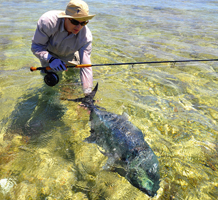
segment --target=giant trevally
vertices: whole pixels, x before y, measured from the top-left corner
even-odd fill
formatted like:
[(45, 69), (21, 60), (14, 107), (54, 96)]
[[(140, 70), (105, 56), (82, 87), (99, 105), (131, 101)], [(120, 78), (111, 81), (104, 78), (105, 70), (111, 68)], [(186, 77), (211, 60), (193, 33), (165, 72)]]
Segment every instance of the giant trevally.
[(105, 150), (104, 154), (110, 158), (107, 160), (113, 160), (121, 165), (125, 173), (125, 177), (131, 184), (150, 196), (154, 196), (159, 188), (160, 177), (159, 172), (159, 163), (157, 157), (149, 146), (144, 139), (142, 131), (130, 122), (125, 115), (119, 115), (105, 111), (105, 109), (101, 109), (93, 103), (95, 102), (93, 99), (97, 91), (98, 87), (98, 82), (91, 94), (83, 98), (73, 99), (69, 99), (69, 101), (82, 102), (82, 105), (86, 107), (90, 110), (91, 134), (85, 141), (92, 143), (95, 143), (101, 147)]

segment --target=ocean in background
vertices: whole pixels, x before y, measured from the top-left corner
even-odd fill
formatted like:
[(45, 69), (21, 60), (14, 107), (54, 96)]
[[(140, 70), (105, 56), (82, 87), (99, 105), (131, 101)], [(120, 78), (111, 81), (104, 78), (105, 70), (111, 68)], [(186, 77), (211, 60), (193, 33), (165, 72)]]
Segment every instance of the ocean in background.
[[(30, 66), (40, 67), (40, 62), (31, 52), (31, 40), (35, 30), (38, 19), (45, 12), (51, 10), (65, 10), (68, 1), (35, 0), (31, 1), (4, 1), (0, 0), (0, 182), (0, 199), (24, 200), (29, 199), (82, 199), (133, 200), (149, 199), (148, 196), (130, 184), (126, 179), (115, 172), (103, 169), (108, 158), (102, 154), (96, 144), (88, 144), (83, 140), (90, 135), (89, 116), (87, 110), (82, 109), (75, 103), (66, 101), (65, 99), (83, 97), (79, 77), (79, 71), (70, 69), (66, 72), (59, 74), (61, 79), (56, 87), (48, 87), (43, 80), (43, 76), (38, 72), (30, 72)], [(157, 156), (160, 163), (161, 184), (157, 194), (153, 199), (183, 199), (216, 200), (218, 195), (218, 70), (218, 62), (201, 62), (179, 63), (174, 63), (93, 67), (94, 79), (94, 86), (98, 81), (99, 89), (95, 97), (99, 106), (104, 107), (108, 111), (118, 114), (127, 113), (131, 122), (143, 131), (145, 139)], [(190, 1), (180, 0), (151, 1), (127, 0), (86, 0), (89, 6), (90, 14), (97, 14), (88, 24), (93, 36), (92, 64), (177, 60), (218, 59), (218, 45), (217, 41), (218, 25), (217, 20), (218, 0), (194, 0)]]

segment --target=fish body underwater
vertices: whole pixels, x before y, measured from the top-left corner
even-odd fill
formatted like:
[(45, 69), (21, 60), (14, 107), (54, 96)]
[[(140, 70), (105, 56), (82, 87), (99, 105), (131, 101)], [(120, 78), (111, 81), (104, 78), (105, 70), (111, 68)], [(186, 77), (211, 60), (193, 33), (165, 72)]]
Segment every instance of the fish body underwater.
[(145, 193), (150, 196), (155, 196), (159, 187), (160, 178), (159, 171), (159, 163), (156, 156), (152, 150), (149, 146), (145, 141), (142, 131), (132, 124), (125, 115), (119, 115), (105, 111), (96, 106), (93, 99), (98, 88), (98, 84), (97, 84), (91, 94), (83, 98), (72, 99), (68, 101), (82, 102), (83, 106), (88, 107), (90, 111), (91, 130), (91, 134), (85, 141), (91, 143), (95, 143), (104, 149), (105, 152), (101, 152), (110, 158), (109, 159), (114, 161), (114, 163), (117, 163), (124, 168), (125, 174), (125, 178), (134, 186), (138, 188)]

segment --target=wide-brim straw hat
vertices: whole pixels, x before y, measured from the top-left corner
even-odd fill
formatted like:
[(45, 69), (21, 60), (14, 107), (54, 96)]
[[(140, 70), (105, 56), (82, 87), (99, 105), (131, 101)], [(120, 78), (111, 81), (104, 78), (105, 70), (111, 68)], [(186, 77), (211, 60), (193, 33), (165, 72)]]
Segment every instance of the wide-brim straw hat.
[(58, 16), (60, 18), (70, 18), (81, 21), (87, 21), (92, 19), (95, 15), (89, 15), (89, 10), (88, 6), (84, 1), (80, 0), (71, 0), (68, 4), (65, 11), (61, 12)]

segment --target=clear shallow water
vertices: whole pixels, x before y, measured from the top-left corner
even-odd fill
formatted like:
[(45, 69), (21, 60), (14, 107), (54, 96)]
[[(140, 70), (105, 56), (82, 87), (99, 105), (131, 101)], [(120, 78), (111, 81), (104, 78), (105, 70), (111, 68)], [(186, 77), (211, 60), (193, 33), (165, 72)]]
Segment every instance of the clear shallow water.
[[(32, 54), (30, 50), (31, 40), (39, 17), (49, 9), (65, 9), (67, 1), (0, 1), (0, 97), (0, 131), (0, 183), (2, 188), (0, 194), (1, 199), (148, 199), (147, 195), (130, 185), (126, 179), (113, 172), (102, 170), (107, 159), (99, 150), (95, 144), (88, 144), (83, 141), (89, 134), (88, 112), (80, 108), (74, 103), (61, 100), (68, 98), (75, 98), (82, 95), (82, 91), (78, 83), (77, 71), (74, 80), (69, 77), (76, 72), (69, 72), (63, 75), (60, 84), (54, 88), (49, 88), (44, 85), (42, 76), (37, 72), (31, 73), (28, 67), (39, 66), (39, 62)], [(121, 114), (125, 111), (130, 117), (130, 121), (142, 130), (145, 135), (145, 139), (158, 157), (160, 162), (161, 186), (155, 199), (214, 199), (218, 196), (217, 169), (218, 165), (217, 150), (217, 135), (218, 105), (217, 98), (218, 62), (200, 62), (192, 63), (162, 64), (126, 66), (119, 66), (93, 67), (94, 73), (94, 84), (99, 82), (99, 90), (96, 97), (99, 101), (99, 105), (106, 108), (110, 112)], [(94, 39), (93, 43), (92, 62), (97, 64), (102, 63), (129, 62), (164, 60), (203, 59), (217, 58), (218, 53), (217, 46), (217, 15), (218, 1), (197, 1), (188, 1), (87, 1), (90, 6), (90, 13), (98, 14), (88, 25), (92, 31)], [(3, 183), (8, 183), (8, 189)]]

